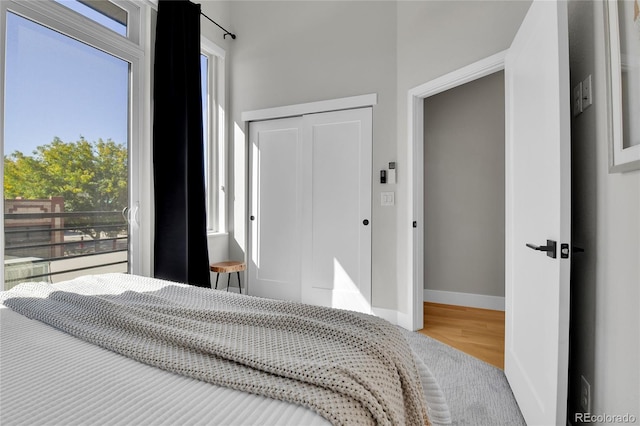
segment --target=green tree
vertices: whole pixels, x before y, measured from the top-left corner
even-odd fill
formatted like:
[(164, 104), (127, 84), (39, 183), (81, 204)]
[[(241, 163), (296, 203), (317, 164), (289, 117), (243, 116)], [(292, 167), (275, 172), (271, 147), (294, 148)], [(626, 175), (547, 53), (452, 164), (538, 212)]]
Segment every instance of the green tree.
[(63, 197), (66, 211), (74, 212), (95, 211), (121, 211), (128, 203), (127, 185), (128, 181), (127, 147), (111, 140), (90, 142), (81, 137), (78, 142), (64, 142), (56, 137), (51, 143), (37, 147), (30, 157), (17, 150), (4, 158), (4, 190), (6, 198), (45, 199), (55, 196)]

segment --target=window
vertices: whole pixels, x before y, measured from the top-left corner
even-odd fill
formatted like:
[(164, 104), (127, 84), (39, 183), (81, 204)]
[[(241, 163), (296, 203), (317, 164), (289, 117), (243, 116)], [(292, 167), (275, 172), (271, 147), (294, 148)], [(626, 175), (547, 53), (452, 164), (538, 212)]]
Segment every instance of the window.
[(225, 88), (224, 60), (225, 52), (219, 47), (205, 38), (201, 38), (201, 70), (203, 113), (203, 130), (205, 165), (205, 176), (207, 200), (207, 229), (209, 233), (221, 233), (226, 232), (226, 186), (225, 147), (223, 142), (225, 138), (225, 102), (224, 98)]
[(109, 1), (103, 0), (54, 0), (66, 7), (77, 12), (86, 17), (123, 36), (127, 37), (127, 28), (128, 14), (126, 10)]
[(4, 0), (0, 4), (0, 16), (6, 29), (0, 36), (2, 56), (0, 71), (5, 87), (0, 99), (3, 117), (0, 121), (3, 160), (2, 181), (5, 196), (0, 229), (2, 280), (5, 289), (20, 281), (31, 280), (54, 282), (87, 273), (118, 272), (146, 273), (142, 260), (142, 234), (148, 227), (139, 223), (141, 198), (143, 177), (140, 170), (151, 170), (141, 155), (143, 145), (148, 145), (148, 131), (141, 121), (145, 110), (144, 47), (138, 43), (143, 25), (140, 6), (128, 1), (117, 0), (117, 5), (106, 0), (25, 2)]

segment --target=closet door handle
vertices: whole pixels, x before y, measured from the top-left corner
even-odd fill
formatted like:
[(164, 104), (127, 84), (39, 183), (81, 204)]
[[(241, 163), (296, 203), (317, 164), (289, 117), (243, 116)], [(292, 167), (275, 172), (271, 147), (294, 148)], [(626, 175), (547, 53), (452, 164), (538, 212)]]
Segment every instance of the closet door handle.
[(369, 220), (368, 219), (364, 219), (363, 222), (363, 223), (366, 227), (369, 223)]
[(251, 221), (254, 221), (255, 220), (255, 216), (251, 215), (250, 218)]

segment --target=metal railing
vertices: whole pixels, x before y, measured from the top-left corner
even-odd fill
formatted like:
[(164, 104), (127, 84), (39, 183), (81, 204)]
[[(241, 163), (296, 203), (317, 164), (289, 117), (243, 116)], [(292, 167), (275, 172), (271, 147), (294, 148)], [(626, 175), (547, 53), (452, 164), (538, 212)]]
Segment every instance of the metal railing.
[(52, 283), (54, 275), (67, 276), (72, 273), (125, 264), (124, 270), (128, 261), (128, 224), (120, 211), (89, 211), (79, 212), (5, 213), (5, 289), (23, 281), (46, 278)]

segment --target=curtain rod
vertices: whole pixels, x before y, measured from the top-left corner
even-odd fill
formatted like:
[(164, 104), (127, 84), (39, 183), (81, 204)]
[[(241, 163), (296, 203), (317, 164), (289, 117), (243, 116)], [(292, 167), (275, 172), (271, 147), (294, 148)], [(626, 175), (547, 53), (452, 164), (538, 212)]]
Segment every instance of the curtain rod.
[(214, 21), (212, 19), (202, 12), (200, 12), (202, 16), (203, 16), (217, 26), (224, 31), (225, 31), (225, 34), (223, 35), (223, 39), (227, 39), (226, 38), (227, 35), (231, 36), (231, 38), (235, 40), (236, 39), (236, 35), (230, 32)]

